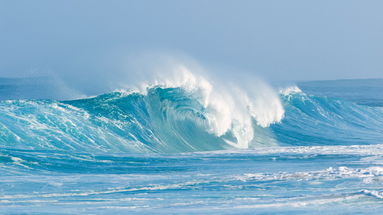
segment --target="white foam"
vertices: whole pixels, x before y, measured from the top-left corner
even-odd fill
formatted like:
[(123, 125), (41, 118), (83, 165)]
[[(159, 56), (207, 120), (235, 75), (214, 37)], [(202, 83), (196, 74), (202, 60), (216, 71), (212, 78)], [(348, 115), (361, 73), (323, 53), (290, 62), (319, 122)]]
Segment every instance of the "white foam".
[(380, 182), (382, 181), (383, 172), (383, 168), (377, 166), (365, 168), (351, 168), (342, 166), (337, 168), (332, 167), (322, 170), (317, 171), (297, 172), (290, 173), (286, 172), (281, 172), (272, 174), (258, 173), (248, 173), (241, 175), (235, 176), (234, 178), (240, 181), (259, 181), (282, 180), (306, 180), (306, 181), (322, 179), (327, 180), (335, 180), (340, 178), (344, 179), (349, 178), (357, 178), (362, 179), (363, 183)]
[(363, 197), (363, 195), (361, 194), (348, 194), (350, 195), (330, 196), (331, 195), (326, 196), (324, 195), (316, 198), (308, 199), (306, 196), (305, 198), (287, 199), (283, 201), (275, 203), (269, 203), (246, 205), (235, 206), (235, 208), (249, 209), (262, 208), (270, 208), (291, 207), (295, 207), (297, 208), (310, 206), (314, 205), (316, 206), (320, 205), (331, 204), (337, 202), (341, 202), (359, 199)]
[(298, 86), (294, 85), (292, 86), (290, 86), (285, 88), (281, 88), (279, 91), (279, 93), (286, 96), (290, 95), (295, 94), (303, 93), (301, 89)]
[(363, 193), (367, 195), (375, 197), (379, 199), (383, 199), (383, 193), (382, 191), (372, 190), (362, 190), (362, 194)]

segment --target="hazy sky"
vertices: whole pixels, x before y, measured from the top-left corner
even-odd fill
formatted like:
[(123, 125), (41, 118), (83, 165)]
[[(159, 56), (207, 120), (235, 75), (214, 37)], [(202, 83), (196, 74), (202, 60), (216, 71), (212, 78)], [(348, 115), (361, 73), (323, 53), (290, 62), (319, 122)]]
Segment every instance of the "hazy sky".
[(0, 0), (0, 76), (25, 76), (38, 74), (45, 71), (54, 72), (64, 76), (76, 74), (105, 74), (120, 68), (126, 56), (145, 51), (181, 52), (194, 58), (202, 64), (232, 68), (257, 74), (267, 79), (323, 79), (383, 77), (383, 1), (379, 0), (282, 0), (278, 1), (270, 0), (232, 0), (228, 1), (220, 0), (127, 0), (119, 1), (115, 0), (101, 1), (89, 0), (41, 1)]

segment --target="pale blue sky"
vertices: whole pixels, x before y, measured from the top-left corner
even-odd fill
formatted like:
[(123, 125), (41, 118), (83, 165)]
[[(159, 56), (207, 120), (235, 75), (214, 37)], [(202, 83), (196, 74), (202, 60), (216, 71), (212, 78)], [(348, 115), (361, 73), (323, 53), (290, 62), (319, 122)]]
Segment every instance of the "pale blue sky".
[(41, 71), (52, 71), (63, 76), (72, 77), (74, 73), (85, 74), (102, 74), (118, 69), (123, 60), (123, 56), (144, 50), (167, 50), (186, 53), (204, 64), (233, 68), (257, 74), (267, 79), (298, 80), (309, 79), (370, 78), (383, 76), (383, 0), (322, 0), (318, 1), (302, 0), (229, 0), (172, 0), (102, 1), (88, 0), (44, 1), (40, 0), (10, 1), (0, 0), (0, 76), (21, 76), (37, 74)]

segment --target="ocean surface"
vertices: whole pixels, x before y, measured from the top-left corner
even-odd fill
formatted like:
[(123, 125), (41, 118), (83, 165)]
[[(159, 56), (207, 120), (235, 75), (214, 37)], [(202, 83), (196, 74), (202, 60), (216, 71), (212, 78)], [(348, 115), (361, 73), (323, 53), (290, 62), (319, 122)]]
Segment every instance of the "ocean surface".
[(300, 82), (287, 86), (273, 89), (255, 86), (252, 91), (227, 87), (222, 90), (206, 80), (193, 77), (185, 82), (148, 85), (142, 90), (119, 90), (96, 96), (62, 101), (56, 93), (49, 95), (51, 84), (47, 88), (35, 80), (0, 79), (0, 214), (383, 214), (383, 79)]

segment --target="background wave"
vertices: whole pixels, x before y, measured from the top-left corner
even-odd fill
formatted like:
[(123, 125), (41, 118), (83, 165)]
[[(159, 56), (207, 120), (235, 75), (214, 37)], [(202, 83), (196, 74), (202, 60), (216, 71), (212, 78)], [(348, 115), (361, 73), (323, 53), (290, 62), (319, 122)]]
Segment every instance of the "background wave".
[(281, 91), (281, 95), (286, 113), (283, 122), (272, 126), (273, 132), (277, 137), (279, 143), (291, 145), (343, 145), (366, 144), (376, 144), (380, 143), (383, 136), (383, 108), (360, 105), (353, 102), (331, 97), (310, 95), (303, 92), (299, 90), (293, 90), (287, 93)]

